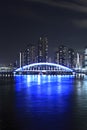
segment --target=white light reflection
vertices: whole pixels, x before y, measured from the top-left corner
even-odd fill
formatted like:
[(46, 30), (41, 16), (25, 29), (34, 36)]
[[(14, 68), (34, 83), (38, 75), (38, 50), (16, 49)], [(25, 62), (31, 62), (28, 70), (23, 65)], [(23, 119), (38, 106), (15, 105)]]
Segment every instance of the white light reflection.
[(87, 95), (87, 80), (86, 82), (87, 78), (83, 83), (83, 89), (86, 95)]
[(30, 82), (31, 80), (31, 76), (29, 75), (27, 75), (27, 82)]
[(51, 80), (51, 76), (49, 74), (48, 76), (48, 82), (52, 81)]
[(60, 75), (58, 76), (57, 77), (58, 81), (57, 90), (58, 93), (61, 93), (61, 75)]
[(31, 83), (33, 83), (35, 78), (34, 75), (27, 75), (26, 78), (27, 83), (27, 87), (30, 87), (31, 85)]
[(41, 75), (38, 75), (37, 80), (38, 78), (38, 85), (40, 85), (41, 81)]
[(41, 79), (42, 75), (37, 75), (37, 91), (38, 97), (41, 93)]
[(57, 77), (59, 84), (61, 81), (61, 75), (60, 75), (58, 76)]
[(51, 87), (50, 85), (47, 89), (47, 94), (50, 95), (51, 95)]
[(77, 86), (77, 94), (80, 95), (82, 94), (82, 82), (78, 81), (77, 84), (76, 88)]
[(83, 93), (87, 95), (87, 76), (85, 76), (85, 77), (82, 83), (84, 83), (82, 85)]
[(30, 87), (31, 77), (30, 75), (27, 75), (26, 79), (27, 83), (27, 87)]

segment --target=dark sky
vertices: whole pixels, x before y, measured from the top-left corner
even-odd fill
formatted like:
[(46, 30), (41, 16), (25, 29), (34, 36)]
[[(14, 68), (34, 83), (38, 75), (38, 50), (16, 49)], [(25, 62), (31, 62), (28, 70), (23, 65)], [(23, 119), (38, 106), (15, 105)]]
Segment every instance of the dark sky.
[(54, 50), (54, 52), (59, 44), (63, 44), (74, 49), (78, 51), (83, 51), (85, 46), (87, 45), (87, 0), (5, 0), (7, 1), (2, 0), (2, 3), (0, 0), (0, 64), (7, 64), (15, 62), (15, 61), (19, 55), (19, 52), (25, 48), (28, 43), (33, 43), (37, 44), (39, 37), (43, 34), (47, 34), (48, 38), (49, 49)]

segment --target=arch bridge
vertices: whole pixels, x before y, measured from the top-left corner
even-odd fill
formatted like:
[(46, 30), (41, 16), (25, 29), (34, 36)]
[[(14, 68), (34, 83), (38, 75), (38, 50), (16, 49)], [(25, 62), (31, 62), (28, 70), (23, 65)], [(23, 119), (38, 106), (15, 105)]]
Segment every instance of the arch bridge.
[(73, 70), (69, 68), (68, 67), (53, 63), (49, 63), (45, 62), (47, 63), (35, 63), (24, 66), (19, 68), (15, 70), (15, 74), (48, 74), (46, 75), (53, 74), (61, 74), (59, 75), (64, 74), (72, 74), (73, 72)]

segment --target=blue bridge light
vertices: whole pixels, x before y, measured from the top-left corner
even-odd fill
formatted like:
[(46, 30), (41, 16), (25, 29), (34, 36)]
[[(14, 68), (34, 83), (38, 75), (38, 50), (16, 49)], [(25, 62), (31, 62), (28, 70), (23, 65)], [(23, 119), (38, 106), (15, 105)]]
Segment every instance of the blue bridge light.
[[(33, 67), (35, 67), (39, 66), (37, 67), (42, 66), (49, 66), (58, 68), (59, 70), (63, 70), (71, 72), (73, 72), (73, 70), (65, 66), (53, 63), (49, 63), (45, 62), (47, 63), (43, 62), (41, 63), (35, 63), (24, 66), (15, 70), (15, 72), (26, 70), (28, 70)], [(45, 69), (44, 70), (45, 72)]]

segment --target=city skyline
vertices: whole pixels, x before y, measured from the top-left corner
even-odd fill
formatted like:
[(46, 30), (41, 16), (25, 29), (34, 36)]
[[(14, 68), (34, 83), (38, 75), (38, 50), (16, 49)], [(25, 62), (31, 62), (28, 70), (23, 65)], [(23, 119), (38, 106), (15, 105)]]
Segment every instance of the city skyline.
[(86, 64), (87, 54), (86, 55), (87, 51), (86, 53), (87, 48), (86, 47), (83, 54), (80, 54), (74, 51), (75, 50), (71, 48), (64, 45), (61, 45), (57, 46), (56, 50), (53, 54), (51, 51), (52, 55), (49, 54), (49, 49), (48, 40), (46, 36), (41, 36), (39, 40), (37, 46), (33, 45), (34, 44), (28, 45), (27, 44), (27, 48), (24, 50), (20, 52), (20, 64), (15, 64), (16, 66), (14, 67), (22, 66), (31, 65), (29, 64), (36, 63), (43, 63), (41, 62), (45, 63), (43, 62), (48, 63), (54, 63), (65, 66), (70, 68), (74, 68), (85, 67), (87, 66)]
[[(87, 44), (87, 40), (86, 36), (87, 32), (87, 18), (86, 20), (87, 12), (87, 4), (86, 0), (60, 0), (62, 1), (42, 0), (16, 0), (10, 1), (12, 0), (10, 0), (3, 2), (2, 0), (0, 3), (0, 19), (1, 17), (0, 24), (0, 64), (7, 64), (12, 63), (16, 60), (19, 55), (19, 52), (25, 48), (28, 43), (32, 43), (37, 44), (39, 37), (43, 34), (47, 34), (48, 38), (48, 42), (49, 48), (51, 51), (55, 52), (56, 48), (59, 44), (62, 44), (71, 48), (79, 52), (82, 52)], [(53, 51), (53, 47), (55, 47), (54, 49)]]

